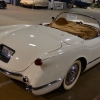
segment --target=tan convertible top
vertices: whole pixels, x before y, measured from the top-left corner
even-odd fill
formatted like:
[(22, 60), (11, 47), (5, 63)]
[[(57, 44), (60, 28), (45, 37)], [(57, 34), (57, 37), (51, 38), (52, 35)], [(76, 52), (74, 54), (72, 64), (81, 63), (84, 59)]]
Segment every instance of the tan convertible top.
[(98, 32), (94, 27), (82, 24), (76, 23), (77, 22), (68, 21), (64, 18), (59, 18), (58, 20), (53, 22), (49, 24), (50, 27), (59, 29), (60, 30), (67, 32), (71, 34), (76, 35), (84, 39), (89, 39), (97, 37), (98, 33)]

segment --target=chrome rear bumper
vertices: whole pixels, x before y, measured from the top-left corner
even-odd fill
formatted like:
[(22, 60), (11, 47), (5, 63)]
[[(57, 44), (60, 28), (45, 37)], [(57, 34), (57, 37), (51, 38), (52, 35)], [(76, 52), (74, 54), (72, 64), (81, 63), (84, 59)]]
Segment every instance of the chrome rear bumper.
[(13, 76), (18, 77), (23, 77), (23, 75), (19, 73), (11, 72), (4, 69), (0, 68), (0, 72), (4, 73), (4, 74)]
[[(23, 76), (22, 74), (14, 72), (11, 72), (2, 68), (0, 68), (0, 72), (6, 75), (7, 76), (20, 81), (24, 82), (26, 85), (27, 83), (26, 90), (37, 91), (35, 90), (40, 90), (44, 88), (47, 88), (58, 82), (62, 80), (61, 78), (60, 78), (49, 83), (41, 86), (39, 87), (32, 87), (34, 86), (30, 85), (29, 80), (27, 77), (28, 76)], [(26, 79), (26, 83), (25, 81)]]
[(12, 72), (2, 68), (0, 68), (0, 72), (9, 77), (14, 79), (18, 80), (27, 84), (28, 82), (28, 81), (26, 82), (22, 81), (28, 77), (22, 75), (22, 74), (16, 72)]
[(38, 90), (49, 87), (58, 82), (62, 80), (60, 77), (59, 79), (51, 82), (47, 84), (43, 85), (39, 87), (32, 87), (31, 85), (27, 85), (26, 88), (26, 90), (32, 90), (33, 91)]

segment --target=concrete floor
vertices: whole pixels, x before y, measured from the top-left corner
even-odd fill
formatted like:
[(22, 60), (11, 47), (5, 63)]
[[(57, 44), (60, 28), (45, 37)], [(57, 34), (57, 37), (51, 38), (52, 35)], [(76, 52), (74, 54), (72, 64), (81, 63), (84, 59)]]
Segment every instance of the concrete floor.
[[(61, 90), (61, 88), (58, 89), (50, 93), (46, 94), (42, 96), (36, 96), (31, 93), (32, 92), (27, 92), (25, 89), (25, 84), (22, 83), (11, 79), (7, 77), (0, 73), (0, 100), (92, 100), (97, 96), (100, 94), (100, 64), (99, 64), (95, 66), (95, 67), (81, 75), (78, 81), (72, 89), (68, 91)], [(56, 10), (38, 9), (31, 9), (19, 7), (8, 4), (8, 5), (7, 9), (0, 9), (0, 26), (10, 25), (15, 24), (38, 24), (44, 22), (50, 22), (52, 16), (55, 16), (61, 12), (64, 11), (78, 12), (81, 13), (93, 16), (96, 17), (100, 22), (100, 9), (94, 8), (96, 9), (89, 9), (91, 8), (86, 9), (72, 8), (74, 9), (66, 10)]]

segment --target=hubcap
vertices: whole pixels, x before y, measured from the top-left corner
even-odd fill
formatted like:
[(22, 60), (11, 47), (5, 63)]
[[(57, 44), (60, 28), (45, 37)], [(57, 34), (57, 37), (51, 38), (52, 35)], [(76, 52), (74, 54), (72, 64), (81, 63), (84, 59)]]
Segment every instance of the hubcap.
[(65, 80), (66, 84), (67, 85), (68, 85), (72, 84), (75, 80), (78, 74), (79, 70), (79, 65), (78, 64), (74, 64), (70, 69), (68, 72), (67, 76), (66, 77), (66, 82)]

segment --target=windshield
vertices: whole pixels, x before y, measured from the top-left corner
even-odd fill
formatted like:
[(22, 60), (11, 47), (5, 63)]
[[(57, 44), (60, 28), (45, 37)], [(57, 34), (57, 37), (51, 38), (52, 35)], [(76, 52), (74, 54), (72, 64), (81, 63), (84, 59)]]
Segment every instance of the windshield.
[(74, 13), (68, 12), (63, 12), (59, 14), (55, 19), (56, 20), (63, 17), (64, 18), (67, 20), (78, 22), (82, 22), (83, 24), (87, 24), (93, 26), (97, 28), (100, 28), (100, 24), (98, 20), (90, 16), (85, 15), (81, 14)]
[(62, 13), (61, 13), (55, 18), (53, 20), (48, 26), (52, 27), (50, 28), (55, 28), (65, 32), (68, 34), (68, 33), (79, 37), (85, 39), (92, 39), (96, 37), (100, 36), (99, 33), (100, 35), (100, 28), (99, 30), (100, 26), (99, 21), (96, 20), (96, 19), (86, 15), (79, 14), (73, 13), (64, 12)]

